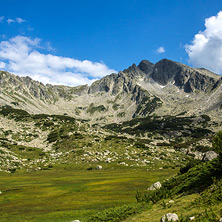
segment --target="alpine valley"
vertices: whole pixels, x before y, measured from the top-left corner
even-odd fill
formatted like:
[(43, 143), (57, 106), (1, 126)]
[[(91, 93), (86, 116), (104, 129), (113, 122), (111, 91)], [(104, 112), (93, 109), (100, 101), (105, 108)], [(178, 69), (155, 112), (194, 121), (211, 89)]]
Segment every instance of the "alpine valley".
[(222, 76), (201, 68), (194, 68), (170, 60), (164, 59), (154, 64), (145, 59), (118, 73), (114, 73), (94, 82), (91, 86), (85, 85), (74, 87), (58, 85), (43, 84), (28, 77), (17, 76), (5, 71), (0, 71), (0, 207), (0, 221), (50, 221), (54, 222), (89, 221), (136, 221), (140, 222), (171, 221), (191, 221), (222, 221), (222, 135), (220, 131), (222, 126)]

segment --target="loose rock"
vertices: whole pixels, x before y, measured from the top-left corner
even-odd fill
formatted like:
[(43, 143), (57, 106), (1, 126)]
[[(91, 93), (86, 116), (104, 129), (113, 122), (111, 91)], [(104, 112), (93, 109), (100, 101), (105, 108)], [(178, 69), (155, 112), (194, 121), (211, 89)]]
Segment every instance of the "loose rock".
[(202, 161), (210, 161), (216, 158), (217, 158), (218, 154), (216, 152), (212, 151), (209, 151), (205, 153), (203, 157)]
[(101, 165), (97, 165), (96, 169), (98, 170), (102, 170), (102, 166)]
[(159, 181), (155, 183), (150, 186), (147, 190), (153, 190), (160, 189), (162, 185), (161, 184)]
[(161, 218), (161, 222), (172, 221), (178, 221), (179, 219), (177, 215), (178, 214), (173, 213), (169, 213), (165, 215)]

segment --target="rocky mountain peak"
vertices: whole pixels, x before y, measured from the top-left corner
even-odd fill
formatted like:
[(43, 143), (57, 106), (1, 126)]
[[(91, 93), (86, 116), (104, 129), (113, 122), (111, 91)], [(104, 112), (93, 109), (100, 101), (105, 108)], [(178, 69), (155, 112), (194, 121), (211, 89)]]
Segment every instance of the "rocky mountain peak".
[(142, 71), (147, 75), (148, 75), (152, 72), (154, 68), (154, 64), (147, 60), (143, 60), (139, 63), (138, 68)]
[(153, 71), (151, 74), (151, 78), (156, 82), (162, 85), (166, 85), (169, 82), (173, 80), (175, 76), (177, 76), (180, 72), (182, 68), (182, 64), (166, 59), (162, 59), (164, 60), (161, 60), (154, 65)]

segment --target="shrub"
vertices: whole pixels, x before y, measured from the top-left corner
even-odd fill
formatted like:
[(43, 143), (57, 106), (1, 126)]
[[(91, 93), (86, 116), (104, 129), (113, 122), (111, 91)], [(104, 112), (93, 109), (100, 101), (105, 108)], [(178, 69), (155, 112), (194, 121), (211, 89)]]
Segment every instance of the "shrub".
[(140, 204), (133, 203), (135, 204), (124, 205), (117, 207), (104, 210), (91, 217), (88, 221), (91, 222), (98, 222), (102, 221), (111, 222), (118, 222), (123, 220), (130, 216), (141, 212), (146, 208), (150, 208), (150, 205), (147, 205), (143, 203), (138, 203)]

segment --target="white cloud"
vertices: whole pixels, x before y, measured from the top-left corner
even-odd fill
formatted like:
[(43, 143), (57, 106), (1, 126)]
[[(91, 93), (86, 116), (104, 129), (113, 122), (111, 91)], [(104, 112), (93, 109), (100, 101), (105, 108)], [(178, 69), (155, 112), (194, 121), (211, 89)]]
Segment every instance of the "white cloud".
[[(14, 19), (9, 18), (8, 20), (7, 18), (7, 23), (9, 24), (14, 23), (18, 23), (20, 24), (27, 21), (21, 18), (18, 17)], [(4, 17), (3, 18), (4, 20)], [(0, 19), (0, 21), (1, 21), (1, 20)]]
[(19, 23), (19, 24), (27, 21), (21, 18), (16, 17), (18, 18), (16, 18), (17, 23)]
[(3, 21), (5, 17), (4, 16), (0, 16), (0, 22), (4, 22)]
[(38, 49), (40, 49), (40, 39), (37, 38), (33, 39), (27, 37), (21, 36), (17, 36), (6, 41), (0, 42), (0, 61), (5, 62), (5, 70), (12, 72), (19, 75), (25, 76), (27, 75), (31, 77), (36, 80), (41, 81), (44, 83), (58, 84), (71, 85), (73, 86), (83, 84), (90, 84), (97, 79), (109, 74), (116, 72), (115, 70), (109, 69), (106, 65), (102, 63), (85, 60), (82, 61), (71, 58), (57, 56), (50, 54), (44, 54), (39, 52)]
[(199, 33), (195, 35), (193, 40), (191, 44), (187, 44), (185, 47), (186, 51), (187, 52), (189, 57), (189, 61), (193, 66), (197, 67), (201, 67), (209, 69), (217, 73), (222, 73), (222, 11), (221, 11), (215, 16), (213, 16), (205, 19), (205, 30), (203, 31), (199, 31)]
[(7, 23), (10, 24), (15, 22), (15, 20), (13, 19), (7, 19)]
[(165, 51), (164, 47), (160, 46), (162, 47), (160, 47), (155, 51), (159, 54), (166, 52)]
[(0, 61), (0, 69), (4, 69), (6, 65), (5, 63)]

